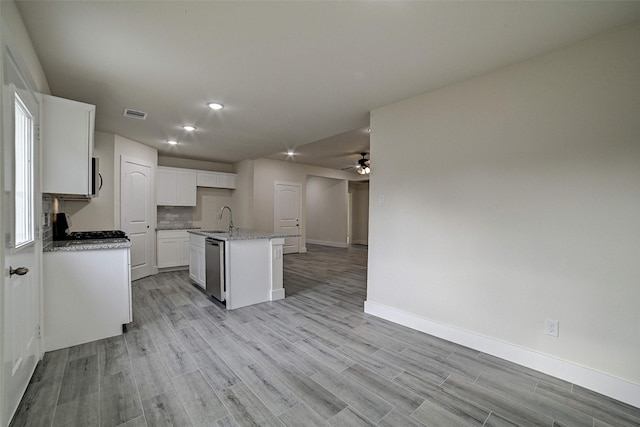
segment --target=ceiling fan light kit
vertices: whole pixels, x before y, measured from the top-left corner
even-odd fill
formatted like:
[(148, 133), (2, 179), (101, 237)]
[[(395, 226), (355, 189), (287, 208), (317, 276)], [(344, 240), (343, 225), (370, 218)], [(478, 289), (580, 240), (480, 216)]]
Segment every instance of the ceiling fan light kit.
[(357, 173), (363, 175), (370, 174), (371, 169), (370, 168), (370, 159), (366, 159), (365, 157), (367, 153), (361, 153), (362, 157), (363, 158), (358, 160), (358, 165), (359, 165), (356, 170)]

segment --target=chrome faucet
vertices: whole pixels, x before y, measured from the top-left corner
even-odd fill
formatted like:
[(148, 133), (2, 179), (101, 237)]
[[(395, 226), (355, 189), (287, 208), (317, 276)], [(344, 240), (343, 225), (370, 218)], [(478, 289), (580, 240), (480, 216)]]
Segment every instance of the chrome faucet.
[(227, 209), (229, 210), (229, 236), (230, 234), (230, 237), (233, 232), (234, 226), (232, 216), (232, 211), (230, 207), (228, 206), (224, 206), (221, 210), (219, 215), (219, 219), (221, 220), (223, 215), (224, 210)]

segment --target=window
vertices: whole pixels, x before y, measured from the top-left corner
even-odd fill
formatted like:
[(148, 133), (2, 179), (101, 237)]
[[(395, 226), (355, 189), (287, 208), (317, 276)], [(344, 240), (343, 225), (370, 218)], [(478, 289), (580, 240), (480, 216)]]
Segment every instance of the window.
[(34, 238), (34, 176), (33, 153), (34, 140), (33, 117), (19, 95), (15, 93), (15, 112), (14, 117), (15, 139), (14, 144), (15, 162), (14, 166), (15, 176), (15, 247), (17, 248), (33, 242)]

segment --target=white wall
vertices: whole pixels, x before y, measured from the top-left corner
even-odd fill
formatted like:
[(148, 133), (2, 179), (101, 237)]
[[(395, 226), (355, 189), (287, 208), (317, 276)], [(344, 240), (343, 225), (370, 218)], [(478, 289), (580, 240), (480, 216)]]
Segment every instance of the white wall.
[[(340, 179), (348, 179), (353, 177), (353, 173), (325, 168), (269, 159), (259, 159), (253, 161), (253, 204), (252, 208), (253, 228), (260, 231), (273, 232), (274, 228), (274, 203), (275, 181), (301, 184), (302, 190), (301, 241), (303, 245), (306, 240), (306, 215), (304, 207), (306, 206), (306, 179), (309, 175)], [(347, 214), (345, 205), (344, 218)]]
[[(120, 216), (120, 163), (122, 154), (151, 164), (155, 175), (157, 163), (157, 150), (132, 140), (114, 134), (96, 131), (94, 141), (94, 155), (99, 158), (99, 166), (103, 181), (103, 185), (98, 197), (87, 201), (60, 201), (60, 210), (71, 214), (72, 231), (121, 229)], [(153, 196), (155, 205), (155, 181), (153, 187), (154, 191)], [(153, 217), (155, 223), (155, 213)]]
[(228, 213), (225, 213), (222, 220), (219, 219), (219, 213), (224, 206), (230, 206), (234, 215), (234, 225), (236, 221), (236, 209), (234, 209), (232, 201), (232, 195), (235, 190), (215, 188), (211, 188), (197, 187), (197, 206), (194, 208), (192, 226), (199, 227), (204, 230), (227, 230), (229, 223)]
[(120, 177), (116, 180), (114, 175), (115, 141), (115, 134), (96, 132), (94, 136), (94, 156), (99, 159), (99, 169), (102, 180), (102, 187), (99, 192), (99, 196), (88, 201), (61, 201), (61, 210), (69, 214), (71, 218), (71, 231), (115, 230), (114, 198), (116, 186), (120, 186)]
[(162, 166), (193, 169), (220, 172), (233, 172), (233, 164), (214, 162), (201, 160), (189, 159), (165, 156), (158, 156), (158, 165)]
[(312, 176), (308, 176), (306, 182), (306, 242), (339, 247), (347, 247), (347, 198), (348, 180)]
[[(5, 386), (4, 369), (0, 369), (0, 423), (6, 423), (12, 415), (5, 408)], [(3, 194), (0, 198), (0, 211), (3, 215), (0, 219), (0, 235), (5, 236), (8, 231), (10, 226), (5, 219), (10, 215), (10, 208)], [(0, 184), (4, 189), (6, 185), (5, 180), (4, 160), (6, 155), (4, 147), (4, 132), (0, 129)], [(4, 14), (2, 6), (0, 4), (0, 46), (4, 47), (5, 42), (4, 29)], [(0, 276), (0, 307), (2, 307), (4, 312), (4, 306), (5, 273)], [(4, 343), (4, 332), (5, 328), (4, 315), (0, 315), (0, 343)], [(0, 81), (4, 82), (4, 54), (0, 55)], [(4, 345), (0, 345), (0, 364), (5, 365), (5, 354)], [(2, 265), (4, 270), (5, 250), (3, 243), (0, 247), (0, 258), (3, 260)], [(3, 111), (4, 107), (4, 101), (0, 102), (0, 120), (4, 121)], [(0, 99), (4, 100), (4, 83), (0, 87)]]
[[(427, 94), (371, 112), (371, 151), (376, 160), (371, 189), (367, 310), (437, 331), (443, 335), (483, 344), (483, 350), (520, 360), (524, 364), (546, 354), (550, 365), (558, 359), (581, 373), (552, 372), (640, 406), (640, 225), (640, 25), (635, 25)], [(544, 319), (560, 320), (560, 338), (543, 335)], [(385, 207), (377, 207), (378, 197), (384, 197)], [(630, 394), (620, 390), (628, 385)]]
[(24, 76), (33, 87), (34, 91), (46, 94), (51, 94), (49, 86), (45, 75), (20, 14), (13, 0), (1, 0), (0, 4), (2, 23), (5, 31), (3, 35), (7, 37), (6, 43), (11, 43), (12, 47), (19, 52), (19, 65), (28, 75)]
[(236, 180), (236, 188), (232, 195), (232, 208), (235, 214), (234, 221), (238, 227), (243, 228), (253, 229), (253, 199), (254, 177), (254, 160), (244, 160), (234, 164), (234, 171), (237, 175)]

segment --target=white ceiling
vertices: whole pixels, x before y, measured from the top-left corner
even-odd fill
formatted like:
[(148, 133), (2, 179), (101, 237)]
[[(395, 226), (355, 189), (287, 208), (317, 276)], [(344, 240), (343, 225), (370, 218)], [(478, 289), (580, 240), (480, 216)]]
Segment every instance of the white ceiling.
[[(54, 95), (97, 105), (96, 129), (121, 135), (158, 149), (164, 155), (230, 163), (249, 158), (271, 157), (285, 160), (285, 150), (295, 148), (294, 161), (339, 169), (354, 164), (369, 144), (368, 127), (369, 111), (513, 63), (640, 19), (640, 2), (593, 2), (571, 1), (539, 2), (426, 2), (378, 1), (338, 2), (89, 1), (20, 1), (16, 1)], [(146, 122), (122, 117), (125, 106), (149, 113)], [(210, 101), (222, 102), (227, 108), (216, 113), (205, 106)], [(190, 134), (180, 128), (184, 124), (194, 124), (198, 129)], [(173, 147), (165, 143), (168, 138), (176, 138), (182, 143)]]

